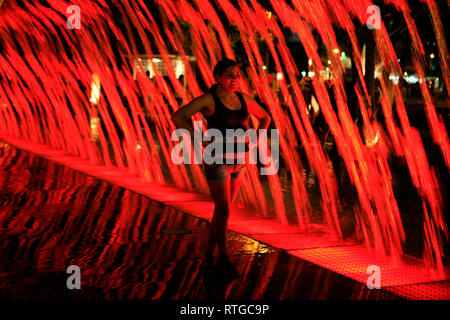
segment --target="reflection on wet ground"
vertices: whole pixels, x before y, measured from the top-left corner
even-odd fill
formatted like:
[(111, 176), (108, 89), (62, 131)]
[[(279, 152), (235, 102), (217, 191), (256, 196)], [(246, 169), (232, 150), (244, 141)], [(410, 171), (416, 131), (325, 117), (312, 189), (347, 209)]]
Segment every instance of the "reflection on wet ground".
[[(423, 230), (423, 217), (421, 197), (411, 179), (411, 174), (404, 160), (391, 155), (389, 162), (392, 178), (391, 182), (405, 231), (406, 240), (401, 246), (406, 254), (422, 259), (424, 247)], [(331, 157), (327, 165), (332, 166), (337, 178), (339, 199), (338, 216), (344, 239), (357, 243), (362, 243), (356, 235), (355, 207), (360, 205), (356, 188), (351, 183), (343, 161), (338, 155), (331, 137), (324, 146), (325, 152)], [(432, 141), (429, 133), (421, 131), (423, 136), (430, 164), (435, 171), (442, 198), (443, 217), (449, 226), (449, 198), (444, 195), (450, 193), (450, 172), (443, 160), (441, 152)], [(307, 167), (307, 162), (305, 161), (306, 166), (302, 171), (302, 175), (311, 205), (311, 223), (324, 224), (324, 216), (321, 201), (322, 197), (316, 173)], [(292, 193), (288, 186), (292, 183), (291, 173), (282, 165), (279, 171), (280, 182), (284, 188), (282, 189), (287, 219), (291, 224), (297, 224), (297, 216)], [(274, 206), (267, 181), (263, 181), (263, 188), (270, 207)], [(444, 252), (450, 252), (450, 242), (444, 241)], [(449, 265), (449, 255), (444, 256), (444, 264)], [(306, 158), (301, 154), (303, 150), (300, 150), (301, 158)], [(425, 120), (425, 114), (420, 118)]]
[[(204, 261), (202, 256), (209, 223), (135, 193), (88, 176), (66, 167), (25, 152), (3, 143), (0, 152), (0, 299), (74, 299), (78, 300), (111, 299), (163, 300), (178, 299), (212, 300), (235, 299), (396, 299), (397, 297), (382, 290), (369, 290), (365, 285), (295, 257), (285, 252), (230, 231), (230, 252), (240, 274), (238, 279), (229, 278), (216, 271), (206, 271), (203, 267)], [(81, 290), (69, 290), (66, 285), (67, 276), (66, 270), (69, 265), (78, 265), (81, 269)]]

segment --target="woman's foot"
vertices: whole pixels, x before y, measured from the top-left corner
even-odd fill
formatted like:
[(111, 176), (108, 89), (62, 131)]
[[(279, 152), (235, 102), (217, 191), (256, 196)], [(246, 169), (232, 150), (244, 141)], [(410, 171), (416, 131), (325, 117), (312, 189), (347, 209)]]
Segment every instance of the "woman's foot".
[(214, 249), (208, 249), (210, 248), (206, 249), (204, 255), (205, 259), (213, 259)]
[(239, 278), (240, 276), (235, 264), (231, 262), (228, 256), (220, 256), (217, 263), (217, 270), (233, 278)]
[(205, 254), (202, 264), (201, 269), (206, 272), (210, 272), (214, 271), (215, 268), (214, 263), (213, 250), (207, 250), (206, 249)]

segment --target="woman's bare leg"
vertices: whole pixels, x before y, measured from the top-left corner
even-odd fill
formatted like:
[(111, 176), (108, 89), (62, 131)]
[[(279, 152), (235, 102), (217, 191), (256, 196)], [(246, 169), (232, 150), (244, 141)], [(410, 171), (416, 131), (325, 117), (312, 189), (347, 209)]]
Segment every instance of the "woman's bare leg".
[(216, 244), (217, 244), (220, 256), (227, 256), (227, 251), (226, 247), (228, 222), (230, 207), (230, 178), (223, 180), (209, 180), (208, 183), (211, 195), (215, 204), (213, 217), (211, 223), (209, 237), (208, 239), (207, 252), (212, 254)]
[(237, 178), (235, 179), (231, 179), (230, 185), (231, 183), (230, 194), (230, 201), (231, 205), (233, 204), (236, 198), (242, 182), (241, 178)]

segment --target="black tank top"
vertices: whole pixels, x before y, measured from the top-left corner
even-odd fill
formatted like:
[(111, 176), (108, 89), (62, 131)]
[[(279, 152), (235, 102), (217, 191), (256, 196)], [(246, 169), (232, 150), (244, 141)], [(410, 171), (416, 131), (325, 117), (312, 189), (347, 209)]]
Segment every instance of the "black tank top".
[[(241, 129), (245, 132), (249, 127), (248, 123), (249, 121), (249, 114), (247, 109), (247, 105), (244, 98), (240, 92), (235, 92), (241, 104), (241, 108), (237, 110), (232, 110), (226, 107), (219, 98), (214, 90), (209, 91), (213, 97), (215, 105), (215, 110), (213, 114), (207, 117), (205, 117), (207, 121), (207, 125), (208, 129), (217, 129), (221, 131), (223, 136), (225, 137), (226, 129)], [(235, 154), (237, 151), (237, 142), (233, 144)], [(248, 143), (245, 143), (245, 152), (249, 151)], [(224, 142), (223, 148), (223, 152), (226, 153), (226, 143)]]

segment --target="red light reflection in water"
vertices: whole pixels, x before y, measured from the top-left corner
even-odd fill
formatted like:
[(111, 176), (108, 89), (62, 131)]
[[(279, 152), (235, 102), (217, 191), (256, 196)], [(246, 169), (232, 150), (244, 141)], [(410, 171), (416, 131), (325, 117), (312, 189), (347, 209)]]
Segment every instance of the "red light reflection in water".
[[(352, 183), (356, 187), (359, 204), (354, 210), (358, 234), (377, 255), (392, 255), (398, 263), (403, 253), (404, 227), (393, 191), (388, 157), (391, 152), (404, 159), (423, 203), (425, 247), (423, 257), (429, 266), (443, 272), (443, 236), (448, 240), (448, 231), (444, 220), (440, 188), (434, 168), (430, 166), (420, 134), (409, 122), (399, 87), (384, 76), (380, 79), (382, 94), (381, 104), (385, 118), (386, 135), (382, 124), (369, 118), (368, 89), (363, 77), (361, 47), (357, 40), (355, 18), (364, 26), (370, 1), (293, 1), (293, 7), (281, 0), (270, 0), (275, 12), (270, 19), (258, 1), (237, 1), (237, 7), (227, 0), (213, 1), (197, 0), (192, 2), (163, 0), (156, 1), (162, 10), (156, 12), (146, 6), (142, 0), (124, 2), (114, 1), (114, 10), (104, 1), (81, 4), (82, 29), (69, 30), (66, 26), (68, 1), (52, 0), (47, 7), (25, 3), (20, 6), (14, 1), (6, 1), (0, 9), (1, 50), (0, 65), (0, 123), (3, 133), (66, 151), (85, 160), (111, 168), (123, 169), (157, 183), (171, 183), (189, 190), (207, 193), (207, 185), (200, 165), (174, 165), (169, 158), (173, 145), (170, 135), (174, 128), (169, 115), (179, 107), (179, 101), (185, 102), (202, 93), (187, 55), (187, 39), (204, 83), (209, 87), (213, 82), (212, 67), (222, 56), (235, 57), (223, 23), (225, 18), (239, 30), (249, 67), (244, 71), (249, 81), (241, 81), (244, 91), (254, 90), (269, 109), (276, 127), (280, 130), (281, 154), (292, 177), (289, 187), (293, 195), (298, 227), (307, 231), (311, 223), (311, 206), (302, 177), (303, 166), (298, 151), (299, 144), (304, 147), (309, 167), (316, 172), (320, 189), (323, 223), (329, 232), (342, 236), (339, 218), (340, 202), (335, 174), (331, 168), (328, 154), (324, 151), (311, 123), (304, 98), (295, 77), (299, 73), (287, 45), (281, 28), (288, 28), (296, 32), (307, 55), (312, 62), (311, 71), (318, 75), (325, 71), (312, 29), (316, 30), (326, 48), (334, 85), (330, 92), (321, 77), (313, 77), (313, 86), (320, 106)], [(268, 214), (272, 202), (279, 221), (288, 222), (281, 182), (277, 175), (269, 177), (270, 198), (265, 198), (257, 166), (248, 166), (239, 200), (241, 204)], [(348, 93), (344, 89), (344, 65), (332, 49), (339, 48), (333, 24), (345, 30), (350, 40), (359, 79), (355, 89), (367, 136), (361, 135), (351, 116), (347, 102)], [(427, 86), (423, 80), (420, 88), (425, 101), (426, 114), (432, 138), (441, 151), (446, 164), (450, 168), (449, 139), (442, 119), (438, 117)], [(389, 0), (404, 16), (412, 41), (414, 67), (419, 78), (424, 78), (423, 48), (406, 1)], [(387, 74), (402, 75), (402, 71), (384, 25), (374, 32), (376, 47)], [(277, 72), (282, 74), (279, 86), (284, 98), (292, 94), (285, 111), (271, 88), (258, 42), (260, 38), (265, 40)], [(445, 80), (448, 86), (448, 56), (439, 14), (435, 2), (425, 1), (430, 11), (439, 49), (439, 57)], [(137, 58), (139, 43), (143, 44), (146, 53), (152, 58), (157, 52), (167, 69), (168, 80), (164, 78), (153, 60), (148, 60), (155, 74), (153, 81), (137, 70), (145, 66)], [(177, 50), (185, 64), (186, 90), (178, 80), (169, 54)], [(123, 17), (121, 27), (110, 18), (115, 14)], [(100, 79), (100, 87), (93, 87), (93, 74)], [(389, 92), (394, 94), (394, 105), (387, 99)], [(158, 25), (154, 17), (162, 15), (162, 25)], [(98, 99), (91, 98), (94, 88), (98, 93)], [(336, 101), (336, 111), (332, 105), (330, 93)], [(200, 114), (195, 120), (203, 120)]]
[[(0, 146), (0, 228), (2, 235), (0, 246), (0, 297), (12, 299), (71, 299), (75, 296), (84, 300), (115, 299), (165, 299), (216, 300), (231, 299), (236, 300), (250, 297), (255, 299), (398, 299), (381, 290), (370, 290), (351, 280), (241, 235), (230, 234), (230, 250), (241, 274), (239, 280), (227, 279), (222, 274), (204, 273), (202, 266), (202, 261), (208, 224), (185, 213), (135, 193), (78, 172), (65, 165), (39, 157), (2, 142)], [(22, 143), (34, 152), (45, 153), (54, 160), (87, 170), (89, 166), (60, 152), (53, 152), (48, 148)], [(65, 269), (74, 263), (82, 269), (82, 294), (66, 289)], [(191, 233), (176, 235), (170, 233), (170, 229), (187, 230)], [(245, 225), (258, 228), (260, 224), (252, 225)]]

